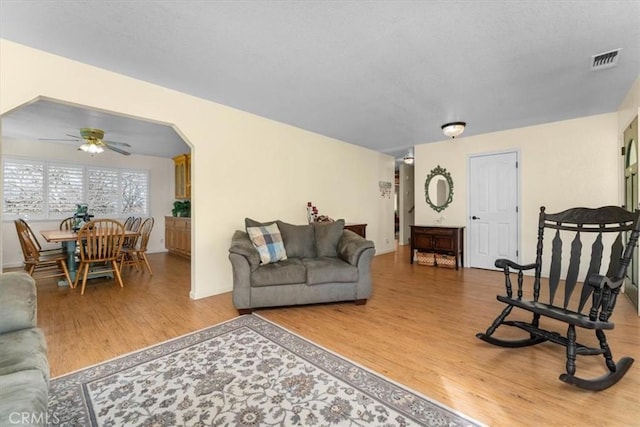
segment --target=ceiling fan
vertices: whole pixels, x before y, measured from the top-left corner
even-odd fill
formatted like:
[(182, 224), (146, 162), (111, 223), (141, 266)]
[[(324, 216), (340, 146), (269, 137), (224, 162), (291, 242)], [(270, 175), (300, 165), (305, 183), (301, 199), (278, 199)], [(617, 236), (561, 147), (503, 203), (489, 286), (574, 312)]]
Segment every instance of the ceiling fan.
[(38, 140), (49, 141), (60, 141), (64, 142), (71, 141), (77, 142), (84, 141), (84, 143), (78, 147), (78, 149), (89, 153), (92, 155), (102, 153), (105, 148), (127, 156), (132, 153), (117, 147), (132, 147), (129, 144), (120, 142), (103, 140), (104, 136), (104, 131), (96, 128), (80, 128), (80, 136), (66, 134), (75, 139), (62, 139), (56, 138), (52, 139), (42, 138)]

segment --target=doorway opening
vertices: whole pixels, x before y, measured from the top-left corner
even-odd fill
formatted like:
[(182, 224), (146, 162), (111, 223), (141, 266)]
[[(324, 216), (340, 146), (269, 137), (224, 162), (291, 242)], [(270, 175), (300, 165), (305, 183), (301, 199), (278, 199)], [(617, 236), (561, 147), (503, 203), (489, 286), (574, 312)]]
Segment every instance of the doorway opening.
[[(172, 156), (179, 152), (192, 152), (192, 148), (184, 137), (174, 125), (153, 120), (46, 97), (39, 96), (1, 115), (2, 156), (18, 156), (22, 158), (38, 158), (42, 163), (64, 165), (75, 163), (90, 166), (95, 169), (104, 168), (126, 171), (145, 169), (149, 171), (149, 181), (146, 193), (148, 202), (147, 211), (136, 216), (155, 216), (155, 224), (148, 247), (148, 252), (164, 252), (164, 215), (170, 215), (174, 196), (171, 190), (172, 177), (168, 179)], [(76, 149), (83, 143), (74, 137), (80, 134), (82, 127), (105, 130), (104, 138), (126, 144), (126, 150), (105, 149), (103, 153), (98, 153), (94, 156)], [(22, 258), (17, 241), (17, 237), (12, 223), (2, 221), (2, 268), (22, 264)], [(43, 214), (43, 218), (33, 219), (35, 231), (58, 228), (60, 220)], [(117, 210), (111, 214), (115, 219), (129, 215)], [(190, 286), (192, 294), (194, 285), (192, 279)], [(173, 140), (177, 145), (168, 147)], [(120, 151), (131, 152), (130, 156)], [(123, 145), (113, 145), (117, 148)]]

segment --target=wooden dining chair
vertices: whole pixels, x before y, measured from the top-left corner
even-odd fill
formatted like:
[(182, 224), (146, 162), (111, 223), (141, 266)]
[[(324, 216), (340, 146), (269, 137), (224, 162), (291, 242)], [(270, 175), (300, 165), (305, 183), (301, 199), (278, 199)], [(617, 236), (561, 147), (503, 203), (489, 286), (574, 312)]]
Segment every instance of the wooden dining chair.
[(123, 284), (118, 263), (123, 242), (125, 230), (123, 224), (117, 221), (109, 219), (100, 219), (88, 222), (78, 231), (77, 244), (80, 249), (80, 262), (75, 280), (74, 287), (77, 286), (80, 277), (82, 274), (82, 280), (81, 295), (84, 294), (87, 279), (90, 273), (90, 267), (93, 266), (95, 271), (106, 272), (113, 272), (120, 286), (123, 287)]
[(123, 247), (121, 254), (121, 259), (120, 264), (121, 272), (125, 265), (134, 266), (138, 271), (143, 267), (147, 269), (150, 275), (153, 275), (153, 273), (146, 255), (149, 238), (154, 225), (154, 218), (150, 217), (143, 222), (139, 229), (140, 234), (139, 245), (134, 245), (134, 247)]
[[(138, 232), (141, 224), (141, 217), (130, 217), (132, 220), (126, 219), (130, 222), (125, 223), (125, 231), (131, 231)], [(134, 236), (125, 236), (123, 244), (123, 248), (135, 248), (139, 237), (139, 234)]]
[(75, 219), (74, 217), (70, 217), (63, 219), (60, 224), (59, 227), (60, 230), (73, 230)]
[(135, 218), (134, 216), (130, 216), (129, 218), (128, 216), (124, 222), (124, 226), (125, 230), (130, 230), (131, 225)]
[[(15, 222), (20, 222), (21, 226), (25, 228), (31, 239), (40, 254), (60, 253), (64, 252), (62, 248), (63, 247), (55, 248), (43, 249), (35, 234), (27, 222), (23, 219), (18, 218)], [(18, 226), (16, 223), (16, 227)]]
[(134, 231), (138, 231), (140, 227), (142, 222), (142, 218), (140, 217), (135, 217), (133, 221), (131, 223), (129, 230)]
[(75, 286), (69, 275), (67, 264), (67, 254), (59, 250), (55, 250), (44, 252), (40, 247), (32, 231), (28, 225), (24, 220), (18, 219), (14, 222), (23, 254), (25, 271), (35, 279), (42, 278), (57, 277), (64, 276), (70, 287)]

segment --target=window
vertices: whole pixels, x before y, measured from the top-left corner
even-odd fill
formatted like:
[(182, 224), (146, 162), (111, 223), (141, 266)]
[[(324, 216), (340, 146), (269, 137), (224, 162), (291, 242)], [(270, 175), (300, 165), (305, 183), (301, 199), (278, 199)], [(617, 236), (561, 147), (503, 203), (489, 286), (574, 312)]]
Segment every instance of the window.
[(75, 166), (55, 165), (51, 164), (48, 168), (48, 192), (47, 196), (48, 204), (48, 209), (51, 216), (68, 216), (68, 214), (76, 211), (76, 204), (80, 201), (84, 200), (83, 188), (84, 176), (84, 169), (80, 166)]
[(122, 194), (118, 192), (119, 183), (118, 182), (118, 171), (105, 169), (88, 169), (88, 203), (90, 212), (96, 215), (101, 216), (111, 214), (116, 214), (118, 211), (118, 201), (122, 198)]
[(147, 209), (148, 191), (148, 172), (142, 171), (122, 171), (122, 212), (128, 214), (146, 214)]
[(3, 163), (3, 211), (6, 219), (14, 219), (18, 217), (27, 217), (31, 219), (59, 219), (72, 215), (76, 210), (76, 203), (88, 203), (89, 212), (99, 217), (110, 216), (121, 216), (133, 214), (148, 215), (148, 198), (149, 172), (142, 170), (129, 170), (109, 168), (99, 168), (80, 165), (73, 165), (34, 160), (11, 159), (7, 158)]
[(4, 165), (3, 200), (3, 208), (5, 215), (9, 213), (23, 214), (31, 216), (41, 216), (44, 212), (44, 202), (45, 198), (44, 187), (44, 169), (45, 167), (43, 162), (34, 162), (30, 163), (17, 161), (5, 161)]

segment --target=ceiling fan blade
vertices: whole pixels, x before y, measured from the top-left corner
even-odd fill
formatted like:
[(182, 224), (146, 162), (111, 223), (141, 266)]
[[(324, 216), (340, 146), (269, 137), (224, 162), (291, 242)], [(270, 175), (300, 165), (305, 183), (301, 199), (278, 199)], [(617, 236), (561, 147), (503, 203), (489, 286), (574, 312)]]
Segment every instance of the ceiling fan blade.
[(109, 145), (108, 144), (104, 144), (104, 147), (115, 152), (128, 156), (131, 154), (131, 153)]
[(69, 134), (65, 134), (65, 135), (75, 138), (79, 140), (84, 139), (80, 136), (78, 136)]
[(114, 145), (125, 147), (131, 147), (131, 145), (127, 143), (112, 141), (103, 140), (104, 143)]
[(80, 140), (78, 139), (73, 139), (55, 138), (38, 138), (38, 140), (43, 141), (52, 141), (71, 142), (77, 142)]

